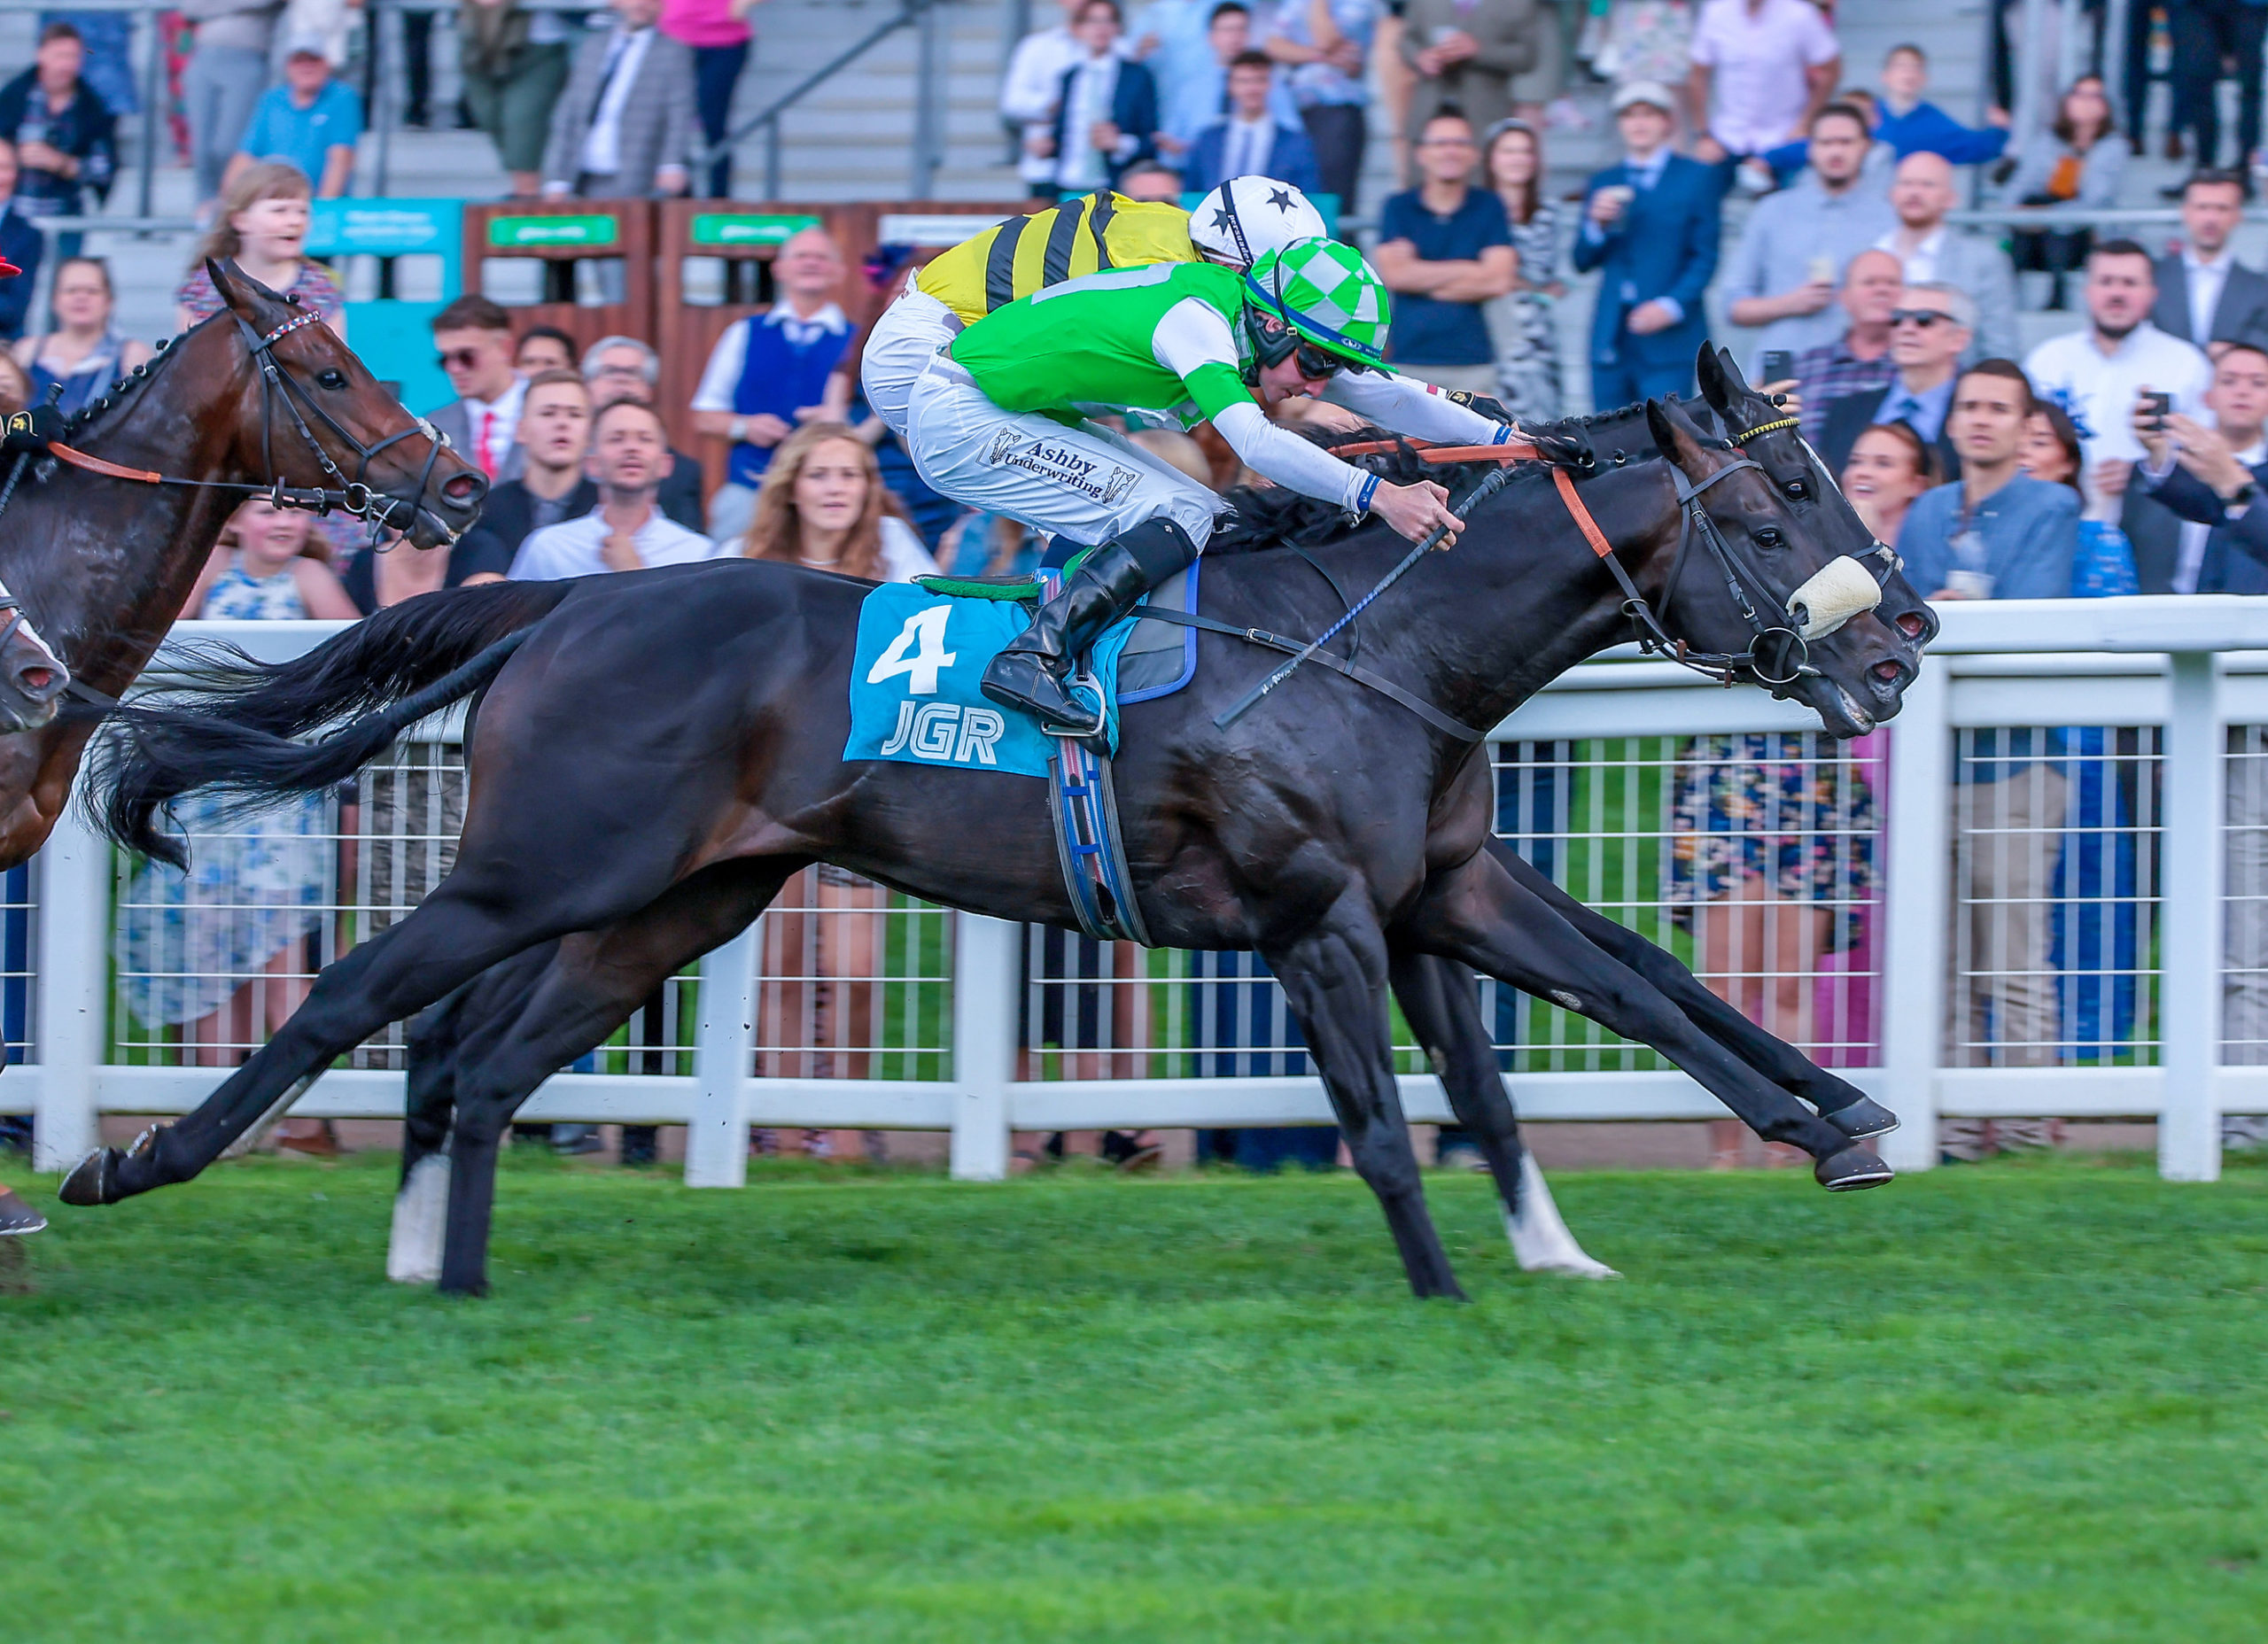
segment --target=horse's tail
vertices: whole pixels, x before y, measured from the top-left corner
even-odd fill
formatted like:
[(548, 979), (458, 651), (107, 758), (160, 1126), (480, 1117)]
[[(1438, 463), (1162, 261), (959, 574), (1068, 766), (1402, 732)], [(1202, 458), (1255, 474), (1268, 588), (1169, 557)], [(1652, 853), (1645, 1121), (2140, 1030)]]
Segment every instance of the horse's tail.
[[(90, 793), (101, 827), (123, 845), (181, 867), (187, 863), (182, 842), (155, 826), (159, 809), (184, 795), (202, 790), (219, 798), (223, 815), (257, 811), (284, 795), (322, 791), (349, 779), (416, 722), (486, 686), (539, 622), (567, 597), (571, 582), (536, 582), (484, 585), (429, 593), (381, 611), (296, 659), (271, 665), (218, 647), (194, 654), (186, 683), (164, 695), (119, 708), (94, 759)], [(293, 740), (328, 730), (317, 741)]]

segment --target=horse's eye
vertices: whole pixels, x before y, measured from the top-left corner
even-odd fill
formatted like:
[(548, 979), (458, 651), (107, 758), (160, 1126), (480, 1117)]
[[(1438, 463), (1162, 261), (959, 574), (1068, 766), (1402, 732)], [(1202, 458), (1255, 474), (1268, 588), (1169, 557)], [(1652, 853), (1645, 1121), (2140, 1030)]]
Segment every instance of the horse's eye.
[(1809, 494), (1808, 488), (1801, 479), (1793, 479), (1787, 483), (1784, 492), (1791, 499), (1800, 500), (1806, 499)]
[(347, 378), (342, 371), (330, 368), (320, 373), (317, 379), (320, 385), (328, 390), (344, 390), (347, 385)]
[(1753, 539), (1759, 547), (1767, 549), (1773, 549), (1783, 546), (1784, 539), (1777, 527), (1766, 526), (1753, 532)]

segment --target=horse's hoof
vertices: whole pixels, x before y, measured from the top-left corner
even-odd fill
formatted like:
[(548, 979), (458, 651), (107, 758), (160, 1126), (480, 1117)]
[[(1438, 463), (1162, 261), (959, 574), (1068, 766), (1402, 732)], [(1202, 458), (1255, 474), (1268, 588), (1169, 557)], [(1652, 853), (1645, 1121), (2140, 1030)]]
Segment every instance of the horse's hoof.
[(45, 1217), (8, 1188), (0, 1187), (0, 1237), (28, 1235), (42, 1231), (48, 1224)]
[(115, 1202), (114, 1184), (116, 1169), (122, 1155), (116, 1148), (102, 1147), (88, 1154), (66, 1177), (58, 1194), (62, 1202), (74, 1206), (93, 1207)]
[(1618, 1280), (1624, 1277), (1619, 1271), (1578, 1251), (1572, 1256), (1556, 1259), (1524, 1269), (1530, 1272), (1547, 1273), (1586, 1280)]
[(1815, 1180), (1830, 1191), (1851, 1191), (1877, 1186), (1892, 1179), (1894, 1173), (1872, 1149), (1863, 1145), (1853, 1145), (1816, 1161), (1814, 1167)]
[(1869, 1097), (1861, 1096), (1859, 1099), (1832, 1113), (1822, 1113), (1820, 1117), (1852, 1140), (1868, 1140), (1888, 1134), (1899, 1127), (1900, 1121), (1895, 1114)]

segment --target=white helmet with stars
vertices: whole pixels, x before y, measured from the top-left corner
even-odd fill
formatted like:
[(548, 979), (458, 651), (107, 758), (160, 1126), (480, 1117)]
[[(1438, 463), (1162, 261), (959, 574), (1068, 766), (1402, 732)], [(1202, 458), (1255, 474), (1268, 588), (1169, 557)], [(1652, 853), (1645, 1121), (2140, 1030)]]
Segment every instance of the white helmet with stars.
[(1320, 213), (1300, 189), (1259, 174), (1230, 179), (1204, 196), (1192, 213), (1190, 233), (1193, 246), (1209, 260), (1247, 270), (1264, 254), (1280, 251), (1297, 240), (1326, 236), (1326, 229)]

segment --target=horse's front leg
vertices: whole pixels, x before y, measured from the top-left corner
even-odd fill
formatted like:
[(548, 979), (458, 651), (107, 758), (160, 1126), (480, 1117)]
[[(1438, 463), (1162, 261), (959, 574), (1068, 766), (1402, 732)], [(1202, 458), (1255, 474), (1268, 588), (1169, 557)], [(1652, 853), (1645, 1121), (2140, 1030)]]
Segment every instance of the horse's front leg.
[(1448, 960), (1396, 949), (1390, 971), (1395, 997), (1439, 1076), (1459, 1122), (1478, 1140), (1499, 1192), (1509, 1237), (1522, 1270), (1558, 1272), (1588, 1278), (1618, 1278), (1617, 1271), (1586, 1254), (1561, 1219), (1539, 1167), (1522, 1142), (1514, 1105), (1496, 1065), (1495, 1051), (1479, 1007), (1472, 973)]
[(1517, 884), (1565, 919), (1595, 945), (1640, 974), (1672, 1001), (1700, 1029), (1762, 1075), (1814, 1105), (1829, 1122), (1853, 1139), (1869, 1139), (1898, 1128), (1895, 1115), (1853, 1085), (1817, 1065), (1792, 1045), (1761, 1028), (1706, 988), (1671, 952), (1581, 903), (1500, 840), (1492, 840), (1487, 848)]
[(1416, 1295), (1464, 1299), (1425, 1206), (1419, 1171), (1393, 1074), (1386, 989), (1387, 958), (1384, 938), (1367, 906), (1350, 890), (1319, 929), (1287, 945), (1262, 948), (1263, 956), (1282, 985), (1322, 1075), (1356, 1169), (1378, 1197)]
[(1462, 963), (1560, 1004), (1664, 1053), (1763, 1136), (1799, 1146), (1815, 1158), (1814, 1177), (1824, 1186), (1839, 1190), (1878, 1185), (1892, 1174), (1874, 1152), (1820, 1118), (1704, 1032), (1645, 978), (1604, 952), (1559, 915), (1524, 896), (1500, 863), (1484, 850), (1429, 880), (1418, 904), (1396, 929), (1397, 942)]

